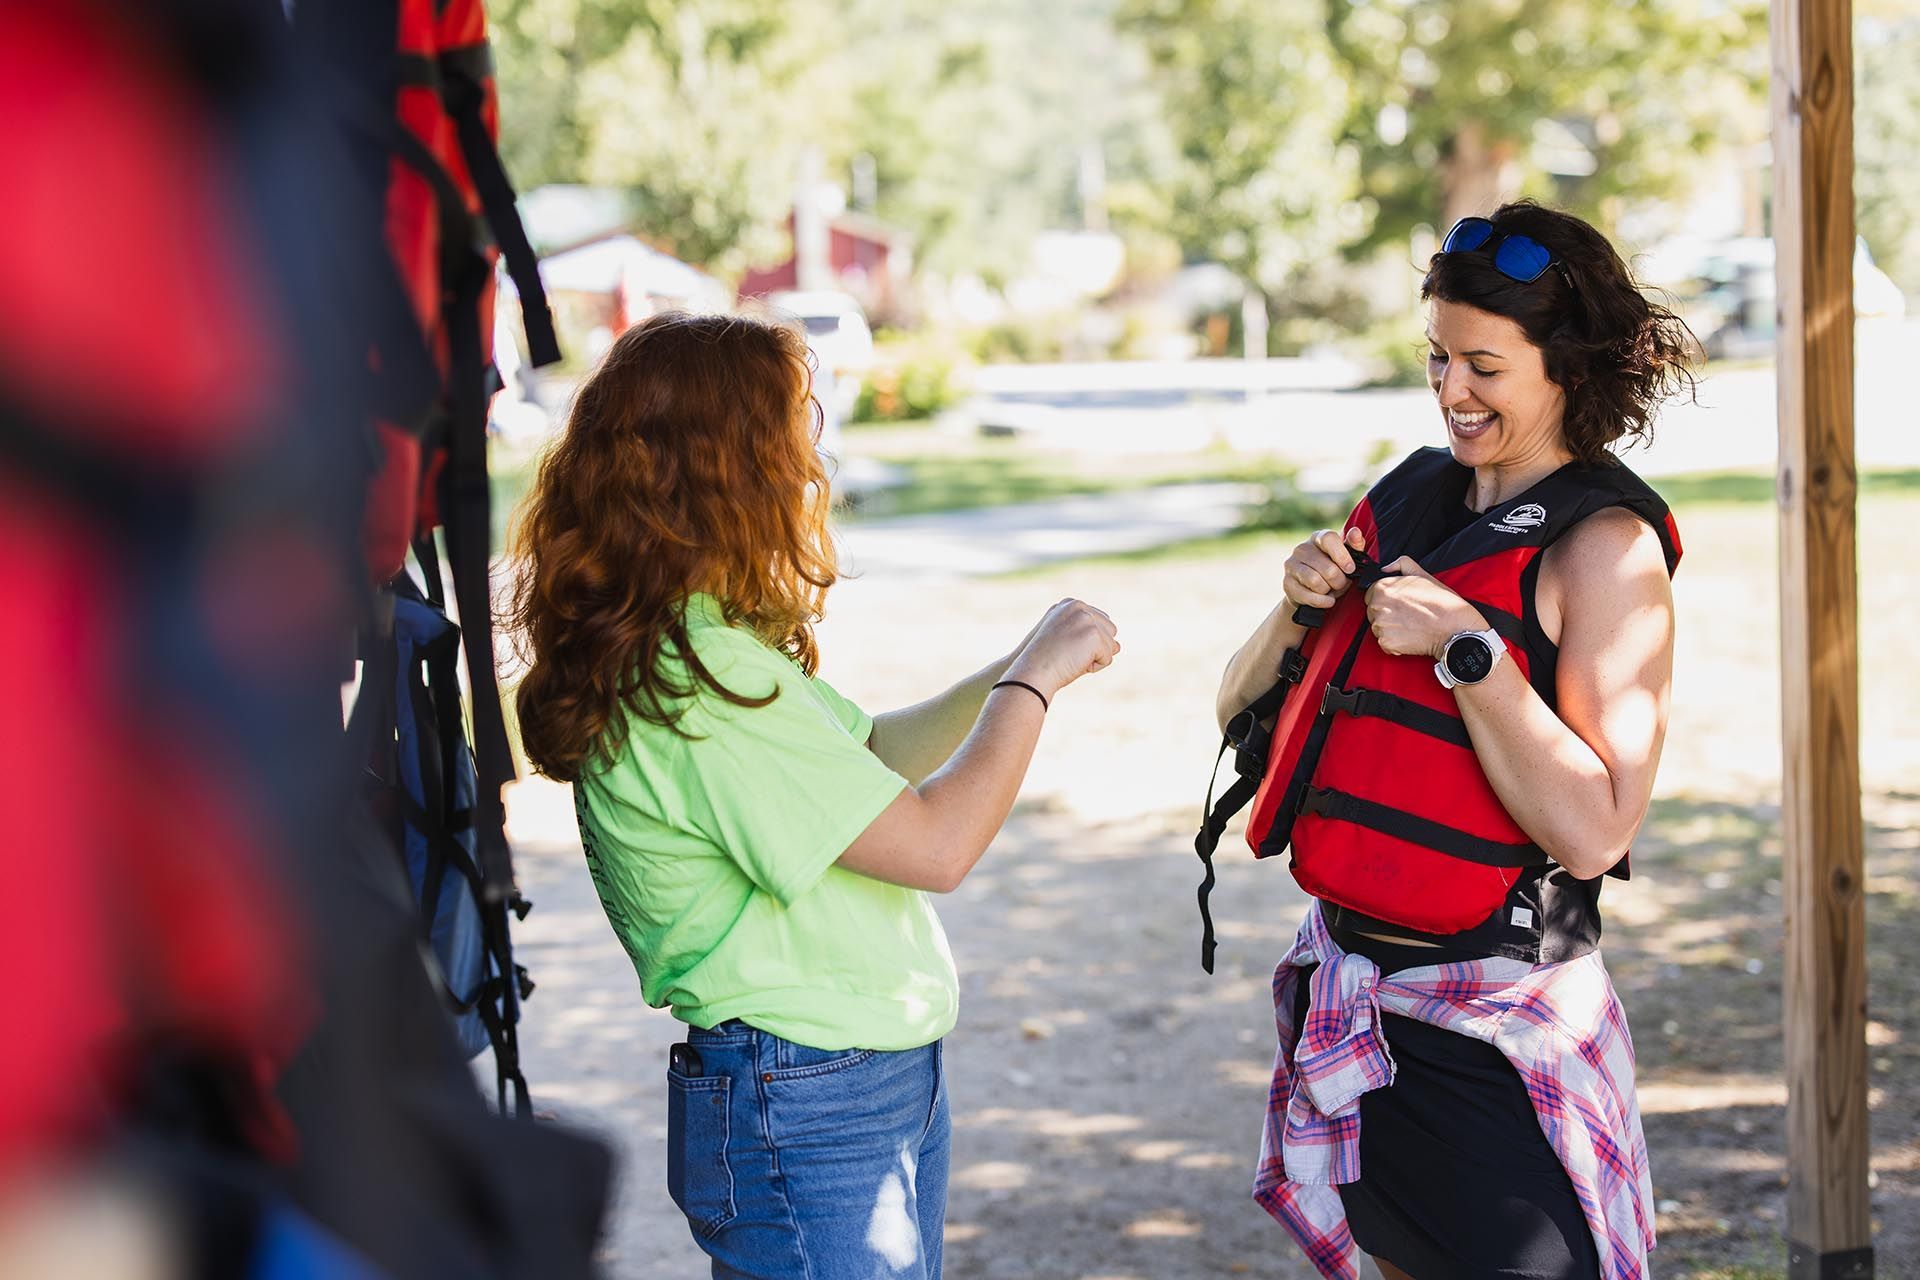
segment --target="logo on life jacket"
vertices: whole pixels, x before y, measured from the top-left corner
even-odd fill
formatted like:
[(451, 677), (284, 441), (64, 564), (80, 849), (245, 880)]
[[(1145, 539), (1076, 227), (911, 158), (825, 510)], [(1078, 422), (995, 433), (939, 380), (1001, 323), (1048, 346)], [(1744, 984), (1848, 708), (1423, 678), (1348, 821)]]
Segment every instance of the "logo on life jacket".
[(1538, 504), (1526, 504), (1516, 508), (1510, 512), (1500, 521), (1494, 523), (1490, 527), (1500, 532), (1518, 534), (1537, 529), (1545, 524), (1547, 517), (1546, 509)]

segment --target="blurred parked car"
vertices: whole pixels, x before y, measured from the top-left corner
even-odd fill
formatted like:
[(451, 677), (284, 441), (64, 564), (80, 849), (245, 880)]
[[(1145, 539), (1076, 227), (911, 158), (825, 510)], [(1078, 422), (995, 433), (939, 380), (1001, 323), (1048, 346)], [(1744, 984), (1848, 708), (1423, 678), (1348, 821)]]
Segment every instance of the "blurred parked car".
[[(1725, 241), (1706, 254), (1694, 268), (1683, 313), (1711, 357), (1757, 355), (1772, 349), (1776, 320), (1775, 246), (1770, 238), (1754, 237)], [(1898, 318), (1906, 315), (1906, 301), (1898, 285), (1875, 265), (1864, 239), (1857, 238), (1853, 265), (1855, 310), (1857, 318)]]
[(873, 361), (873, 336), (860, 302), (842, 291), (776, 291), (765, 299), (774, 310), (796, 318), (803, 326), (822, 375), (823, 407), (836, 423), (850, 416)]

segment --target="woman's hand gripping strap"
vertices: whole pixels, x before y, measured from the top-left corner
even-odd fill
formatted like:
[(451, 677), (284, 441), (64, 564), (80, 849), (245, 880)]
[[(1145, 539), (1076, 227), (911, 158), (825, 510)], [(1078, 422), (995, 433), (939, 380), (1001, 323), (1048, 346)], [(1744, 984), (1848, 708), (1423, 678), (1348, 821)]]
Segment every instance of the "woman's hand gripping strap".
[[(1363, 550), (1349, 547), (1348, 552), (1356, 566), (1348, 581), (1364, 590), (1372, 586), (1384, 577), (1397, 575), (1386, 570)], [(1325, 622), (1326, 610), (1307, 605), (1297, 605), (1291, 618), (1296, 624), (1310, 628), (1317, 628)]]

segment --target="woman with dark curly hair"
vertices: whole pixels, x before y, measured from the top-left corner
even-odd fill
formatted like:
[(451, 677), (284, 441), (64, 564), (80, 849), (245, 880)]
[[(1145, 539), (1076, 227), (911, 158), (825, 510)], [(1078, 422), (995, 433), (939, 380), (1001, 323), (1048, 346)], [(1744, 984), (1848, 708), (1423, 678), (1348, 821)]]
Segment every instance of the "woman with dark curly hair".
[(1690, 336), (1678, 318), (1645, 298), (1604, 236), (1577, 218), (1527, 202), (1455, 225), (1424, 276), (1430, 375), (1448, 447), (1417, 450), (1372, 489), (1340, 531), (1320, 530), (1286, 558), (1280, 604), (1228, 664), (1216, 705), (1222, 725), (1266, 760), (1248, 831), (1257, 854), (1288, 853), (1295, 878), (1316, 900), (1274, 979), (1280, 1044), (1256, 1194), (1327, 1276), (1356, 1276), (1362, 1252), (1390, 1279), (1639, 1277), (1653, 1239), (1649, 1181), (1625, 1019), (1598, 953), (1601, 878), (1627, 875), (1627, 850), (1647, 812), (1667, 721), (1675, 624), (1669, 580), (1681, 550), (1665, 503), (1612, 455), (1621, 440), (1647, 437), (1659, 401), (1689, 383)]
[(517, 536), (525, 564), (512, 611), (532, 663), (516, 697), (526, 754), (542, 774), (573, 783), (582, 844), (606, 914), (637, 969), (645, 999), (691, 1025), (669, 1064), (668, 1188), (718, 1277), (934, 1278), (940, 1275), (950, 1127), (940, 1040), (955, 1023), (958, 982), (929, 893), (953, 890), (981, 856), (1011, 808), (1053, 697), (1081, 675), (1106, 667), (1119, 650), (1111, 620), (1078, 600), (1056, 604), (1012, 652), (923, 704), (871, 717), (819, 678), (813, 629), (836, 573), (806, 347), (798, 332), (748, 318), (668, 313), (625, 332), (578, 393), (565, 432), (543, 461)]

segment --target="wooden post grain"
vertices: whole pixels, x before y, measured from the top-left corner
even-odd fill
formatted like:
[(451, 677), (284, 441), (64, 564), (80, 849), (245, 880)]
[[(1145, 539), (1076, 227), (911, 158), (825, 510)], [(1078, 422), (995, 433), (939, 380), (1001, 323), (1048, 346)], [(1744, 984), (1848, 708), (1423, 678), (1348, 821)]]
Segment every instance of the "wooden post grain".
[(1774, 212), (1778, 283), (1779, 488), (1782, 635), (1784, 892), (1787, 930), (1784, 1019), (1788, 1104), (1789, 1196), (1787, 1234), (1791, 1280), (1862, 1280), (1873, 1275), (1869, 1199), (1863, 838), (1859, 776), (1852, 270), (1854, 245), (1851, 0), (1772, 0)]

